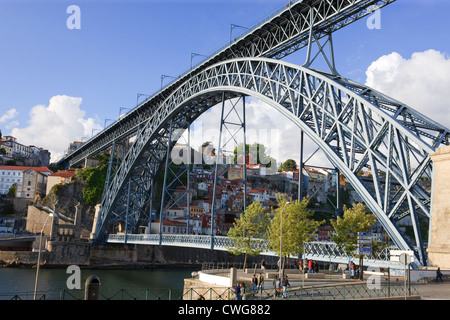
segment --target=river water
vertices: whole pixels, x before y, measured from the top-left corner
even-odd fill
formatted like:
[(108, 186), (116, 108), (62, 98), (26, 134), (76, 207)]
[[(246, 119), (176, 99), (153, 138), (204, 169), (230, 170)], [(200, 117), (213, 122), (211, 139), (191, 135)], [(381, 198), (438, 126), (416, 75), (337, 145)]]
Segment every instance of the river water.
[[(100, 279), (100, 299), (127, 300), (131, 299), (146, 300), (154, 300), (158, 299), (167, 300), (177, 300), (182, 293), (185, 278), (190, 278), (192, 272), (199, 270), (186, 268), (176, 269), (167, 268), (159, 269), (114, 270), (80, 269), (78, 280), (81, 285), (79, 290), (71, 288), (78, 283), (74, 272), (67, 272), (67, 269), (49, 269), (41, 268), (39, 272), (38, 291), (38, 298), (44, 298), (48, 300), (57, 300), (62, 299), (66, 300), (83, 299), (85, 282), (89, 276), (94, 275)], [(0, 268), (0, 300), (9, 300), (15, 298), (25, 300), (33, 299), (36, 273), (36, 269), (6, 268)]]

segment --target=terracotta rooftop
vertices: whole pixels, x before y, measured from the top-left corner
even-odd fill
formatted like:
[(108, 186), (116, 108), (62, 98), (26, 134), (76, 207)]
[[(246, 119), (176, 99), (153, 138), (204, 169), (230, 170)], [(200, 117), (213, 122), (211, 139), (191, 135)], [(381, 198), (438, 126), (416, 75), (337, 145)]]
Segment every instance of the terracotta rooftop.
[(46, 167), (38, 167), (20, 166), (0, 166), (0, 170), (10, 170), (21, 171), (25, 171), (31, 169), (41, 172), (52, 172), (51, 170)]

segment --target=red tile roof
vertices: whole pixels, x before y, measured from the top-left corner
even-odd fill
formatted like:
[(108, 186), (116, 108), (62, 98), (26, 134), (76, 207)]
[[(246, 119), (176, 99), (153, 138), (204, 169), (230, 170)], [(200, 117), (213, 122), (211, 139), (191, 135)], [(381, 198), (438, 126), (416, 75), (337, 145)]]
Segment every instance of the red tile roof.
[(69, 178), (73, 177), (76, 173), (76, 171), (72, 169), (67, 169), (69, 170), (63, 170), (50, 174), (50, 176), (56, 176), (64, 178)]
[(25, 171), (31, 169), (41, 172), (52, 172), (51, 170), (46, 167), (35, 167), (17, 166), (0, 166), (0, 170), (10, 170), (21, 171)]

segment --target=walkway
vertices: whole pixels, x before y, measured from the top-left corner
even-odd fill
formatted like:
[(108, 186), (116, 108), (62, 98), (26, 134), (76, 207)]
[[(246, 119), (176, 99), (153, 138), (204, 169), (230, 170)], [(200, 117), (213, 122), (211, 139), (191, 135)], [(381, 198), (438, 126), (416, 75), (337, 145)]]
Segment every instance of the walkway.
[[(288, 273), (287, 274), (292, 289), (300, 287), (304, 284), (305, 288), (315, 286), (344, 285), (348, 286), (355, 285), (360, 285), (363, 283), (358, 280), (351, 280), (343, 278), (342, 274), (335, 273), (331, 274), (324, 272), (317, 274), (308, 275), (309, 279), (304, 279), (302, 274), (295, 270), (291, 269), (287, 269)], [(437, 283), (433, 281), (427, 283), (419, 282), (412, 282), (412, 286), (416, 289), (421, 300), (450, 300), (450, 280), (444, 280), (444, 282)], [(247, 284), (251, 283), (251, 281), (253, 274), (251, 271), (247, 273), (242, 270), (238, 270), (238, 282), (243, 281)], [(268, 272), (271, 276), (268, 280), (266, 277), (264, 288), (267, 289), (273, 288), (273, 280), (277, 273), (273, 271)], [(391, 277), (391, 285), (393, 286), (403, 284), (403, 277)], [(368, 277), (366, 274), (365, 278), (367, 281)], [(383, 284), (387, 283), (383, 279)], [(257, 276), (259, 275), (259, 271), (257, 271)]]

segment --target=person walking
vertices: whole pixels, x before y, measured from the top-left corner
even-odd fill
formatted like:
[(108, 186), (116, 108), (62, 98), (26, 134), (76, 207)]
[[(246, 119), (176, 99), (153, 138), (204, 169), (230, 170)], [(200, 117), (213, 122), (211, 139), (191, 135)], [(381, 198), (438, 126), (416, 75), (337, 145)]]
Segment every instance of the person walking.
[(261, 269), (264, 274), (265, 272), (265, 267), (266, 267), (265, 263), (265, 259), (262, 259), (261, 262)]
[(233, 287), (235, 295), (235, 300), (241, 300), (241, 292), (240, 288), (241, 288), (239, 284), (236, 283)]
[(278, 297), (280, 295), (281, 289), (281, 281), (280, 277), (277, 277), (275, 284), (275, 297)]
[(311, 260), (309, 260), (308, 265), (308, 273), (313, 273), (313, 261)]
[(438, 283), (438, 279), (442, 280), (440, 281), (443, 282), (442, 273), (440, 269), (440, 268), (439, 266), (436, 272), (436, 283)]
[(303, 270), (304, 268), (304, 273), (308, 273), (308, 267), (309, 263), (307, 259), (305, 259), (304, 262), (304, 266)]
[(264, 281), (264, 278), (262, 274), (260, 272), (258, 279), (258, 286), (257, 291), (260, 291), (262, 293)]
[(350, 267), (351, 278), (352, 280), (355, 276), (355, 272), (356, 266), (352, 261), (351, 264), (351, 269)]
[(282, 285), (283, 289), (283, 293), (282, 297), (285, 298), (287, 297), (287, 287), (291, 285), (290, 284), (288, 280), (288, 277), (287, 274), (283, 280), (283, 284)]
[(313, 263), (313, 267), (314, 273), (319, 273), (319, 265), (314, 259)]
[(247, 300), (246, 291), (245, 283), (243, 282), (242, 281), (240, 285), (241, 287), (241, 294), (242, 300)]
[(254, 274), (252, 278), (253, 292), (254, 293), (256, 293), (258, 284), (258, 280), (255, 274)]

